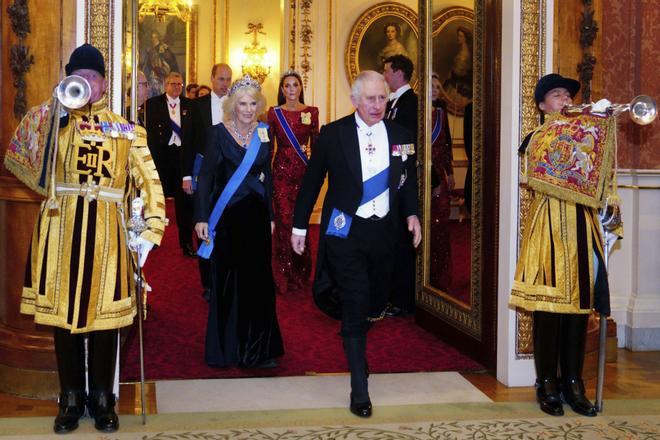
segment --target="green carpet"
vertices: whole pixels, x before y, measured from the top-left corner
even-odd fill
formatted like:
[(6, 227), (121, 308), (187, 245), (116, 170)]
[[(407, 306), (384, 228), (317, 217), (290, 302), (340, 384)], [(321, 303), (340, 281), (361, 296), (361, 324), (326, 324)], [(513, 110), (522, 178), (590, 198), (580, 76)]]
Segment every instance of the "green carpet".
[[(564, 417), (553, 417), (542, 414), (535, 403), (477, 403), (418, 405), (376, 407), (372, 418), (365, 420), (356, 418), (343, 408), (285, 411), (248, 411), (238, 412), (150, 415), (144, 427), (139, 416), (120, 416), (121, 430), (111, 434), (96, 433), (90, 418), (82, 419), (80, 429), (64, 438), (116, 440), (132, 439), (155, 440), (201, 439), (208, 440), (323, 440), (340, 439), (381, 440), (510, 439), (631, 439), (660, 440), (660, 400), (619, 400), (605, 401), (605, 413), (593, 418), (580, 417), (569, 409)], [(52, 418), (0, 418), (0, 435), (6, 435), (10, 438), (33, 439), (63, 438), (51, 433)]]

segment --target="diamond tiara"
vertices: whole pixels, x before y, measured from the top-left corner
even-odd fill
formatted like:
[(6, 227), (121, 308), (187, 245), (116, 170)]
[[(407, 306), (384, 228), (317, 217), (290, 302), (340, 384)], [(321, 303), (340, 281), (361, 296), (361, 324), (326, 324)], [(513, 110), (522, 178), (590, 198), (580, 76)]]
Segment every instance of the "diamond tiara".
[(259, 83), (248, 75), (244, 75), (243, 77), (233, 83), (229, 90), (228, 96), (233, 95), (236, 91), (243, 88), (250, 87), (257, 89), (259, 91), (261, 91), (261, 87)]
[(290, 69), (286, 71), (281, 75), (281, 78), (284, 78), (290, 76), (300, 76), (299, 73), (292, 69)]

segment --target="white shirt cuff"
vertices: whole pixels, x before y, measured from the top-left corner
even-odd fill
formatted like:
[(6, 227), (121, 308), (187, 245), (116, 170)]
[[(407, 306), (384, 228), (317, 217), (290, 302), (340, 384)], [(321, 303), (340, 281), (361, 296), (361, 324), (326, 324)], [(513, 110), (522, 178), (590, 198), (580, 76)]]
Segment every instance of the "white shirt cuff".
[(190, 176), (185, 176), (181, 179), (184, 181), (187, 181), (192, 180), (192, 177)]
[(295, 235), (301, 236), (305, 237), (307, 233), (307, 230), (305, 229), (292, 228), (292, 233)]

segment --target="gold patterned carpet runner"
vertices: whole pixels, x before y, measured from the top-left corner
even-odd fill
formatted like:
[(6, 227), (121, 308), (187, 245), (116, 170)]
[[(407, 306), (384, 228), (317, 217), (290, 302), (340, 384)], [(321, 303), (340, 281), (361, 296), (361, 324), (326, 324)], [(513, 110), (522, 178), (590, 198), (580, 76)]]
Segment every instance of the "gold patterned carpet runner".
[[(122, 440), (127, 439), (160, 440), (196, 439), (213, 440), (324, 440), (343, 439), (377, 440), (514, 439), (595, 439), (660, 439), (660, 399), (643, 400), (614, 400), (605, 402), (605, 412), (594, 418), (580, 417), (568, 408), (564, 417), (547, 416), (540, 412), (537, 405), (531, 402), (432, 404), (375, 407), (373, 418), (363, 420), (353, 416), (345, 408), (265, 411), (240, 411), (230, 412), (150, 415), (144, 427), (139, 416), (120, 416), (120, 431), (110, 434), (102, 434), (94, 431), (92, 419), (84, 418), (78, 430), (64, 437), (70, 439)], [(8, 439), (40, 439), (65, 438), (51, 433), (52, 418), (12, 418), (0, 419), (0, 435), (6, 435)]]

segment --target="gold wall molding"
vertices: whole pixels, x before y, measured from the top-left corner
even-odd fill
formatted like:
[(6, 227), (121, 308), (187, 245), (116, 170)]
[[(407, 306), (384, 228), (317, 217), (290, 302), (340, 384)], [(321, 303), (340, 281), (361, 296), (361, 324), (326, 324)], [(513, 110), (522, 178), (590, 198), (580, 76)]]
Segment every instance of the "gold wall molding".
[[(304, 89), (308, 86), (310, 73), (312, 69), (312, 46), (314, 34), (312, 26), (312, 12), (313, 0), (290, 0), (289, 5), (289, 25), (290, 29), (289, 38), (289, 68), (296, 70), (301, 74)], [(300, 40), (300, 44), (297, 48), (296, 42)]]
[[(521, 0), (520, 41), (520, 128), (518, 140), (521, 140), (538, 125), (539, 120), (534, 97), (534, 91), (537, 81), (545, 72), (545, 62), (547, 35), (546, 17), (547, 7), (545, 0)], [(532, 314), (518, 309), (516, 315), (516, 358), (528, 358), (533, 351), (532, 324)], [(531, 195), (529, 191), (521, 189), (519, 194), (520, 217), (518, 242), (522, 242), (523, 226), (523, 220), (528, 213), (531, 202)]]
[[(327, 19), (328, 23), (327, 36), (327, 79), (333, 78), (332, 71), (332, 55), (334, 38), (333, 40), (333, 25), (334, 27), (333, 18), (334, 4), (333, 0), (328, 0), (328, 6)], [(326, 117), (326, 122), (330, 122), (330, 115), (332, 115), (332, 109), (333, 99), (331, 81), (327, 80), (327, 84)]]
[(198, 5), (193, 5), (191, 9), (191, 17), (190, 21), (186, 23), (187, 31), (187, 40), (186, 48), (188, 52), (187, 55), (187, 83), (197, 83), (197, 65), (199, 21), (198, 17), (199, 15), (199, 9)]
[(297, 4), (296, 0), (289, 0), (289, 12), (288, 16), (289, 20), (288, 26), (289, 24), (289, 55), (288, 66), (291, 70), (295, 68), (296, 60), (295, 56), (296, 52), (296, 18)]
[[(113, 20), (114, 12), (114, 2), (111, 0), (87, 0), (85, 4), (85, 41), (99, 49), (103, 56), (106, 64), (106, 77), (111, 79), (113, 70), (113, 58), (114, 46), (113, 42), (114, 32)], [(109, 87), (107, 93), (109, 103), (112, 102), (112, 87)]]

